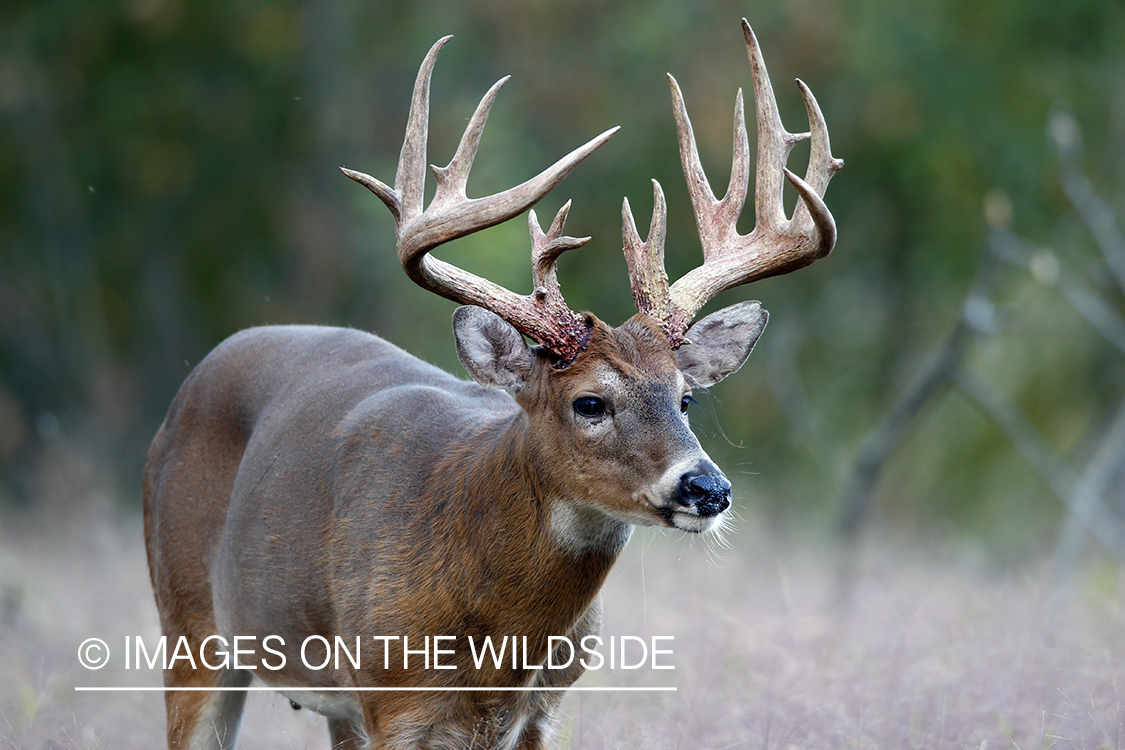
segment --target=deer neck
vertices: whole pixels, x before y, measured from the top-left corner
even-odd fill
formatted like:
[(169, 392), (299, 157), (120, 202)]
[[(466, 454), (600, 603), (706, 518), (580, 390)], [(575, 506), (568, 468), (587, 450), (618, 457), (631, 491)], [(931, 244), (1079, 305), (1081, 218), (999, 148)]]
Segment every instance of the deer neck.
[[(528, 418), (522, 410), (509, 419), (481, 430), (470, 453), (463, 453), (454, 471), (440, 470), (446, 477), (459, 476), (465, 513), (459, 514), (469, 526), (460, 530), (473, 548), (472, 566), (466, 573), (470, 589), (483, 593), (477, 603), (486, 611), (480, 614), (495, 624), (518, 613), (518, 621), (505, 624), (526, 634), (562, 635), (569, 631), (593, 603), (607, 575), (632, 532), (632, 527), (565, 495), (552, 478), (551, 457), (542, 455), (530, 440)], [(511, 608), (512, 601), (537, 601), (536, 607)]]
[(526, 413), (521, 411), (508, 423), (497, 437), (494, 450), (478, 453), (479, 471), (482, 476), (504, 476), (505, 484), (519, 494), (524, 509), (534, 512), (535, 523), (526, 526), (535, 530), (534, 543), (544, 559), (558, 558), (570, 566), (583, 559), (606, 560), (610, 566), (632, 534), (633, 525), (613, 518), (601, 510), (589, 504), (586, 498), (573, 496), (557, 476), (560, 471), (569, 471), (569, 467), (559, 468), (557, 458), (535, 444), (531, 437), (531, 427)]

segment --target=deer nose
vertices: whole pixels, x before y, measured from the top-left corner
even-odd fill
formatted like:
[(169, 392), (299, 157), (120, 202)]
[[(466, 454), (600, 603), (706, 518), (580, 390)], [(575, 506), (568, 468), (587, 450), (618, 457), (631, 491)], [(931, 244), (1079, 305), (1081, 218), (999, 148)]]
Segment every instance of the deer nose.
[(707, 518), (720, 514), (730, 506), (731, 484), (721, 473), (716, 474), (696, 472), (690, 472), (682, 475), (675, 498), (678, 503), (686, 507), (694, 507), (699, 516)]

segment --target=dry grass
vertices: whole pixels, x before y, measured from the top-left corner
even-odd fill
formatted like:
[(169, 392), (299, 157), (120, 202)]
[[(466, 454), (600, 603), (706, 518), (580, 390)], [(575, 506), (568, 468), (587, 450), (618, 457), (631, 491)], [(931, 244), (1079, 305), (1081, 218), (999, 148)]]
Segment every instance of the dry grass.
[[(590, 673), (579, 684), (675, 684), (676, 693), (587, 693), (568, 696), (563, 747), (586, 748), (1125, 748), (1125, 612), (1125, 583), (1116, 569), (1091, 567), (1067, 590), (1059, 590), (1037, 569), (989, 574), (963, 562), (934, 562), (903, 551), (867, 551), (848, 594), (840, 596), (833, 557), (804, 548), (788, 549), (744, 531), (731, 539), (737, 551), (717, 563), (702, 545), (672, 534), (639, 533), (607, 585), (605, 635), (675, 635), (675, 672)], [(157, 634), (138, 522), (122, 524), (91, 523), (48, 533), (0, 527), (0, 748), (151, 748), (163, 745), (163, 700), (155, 693), (75, 693), (74, 685), (159, 685), (159, 675), (110, 667), (93, 673), (77, 665), (77, 644), (91, 635), (119, 645), (125, 636)], [(324, 722), (307, 711), (294, 712), (280, 696), (253, 694), (243, 729), (241, 748), (326, 748)]]

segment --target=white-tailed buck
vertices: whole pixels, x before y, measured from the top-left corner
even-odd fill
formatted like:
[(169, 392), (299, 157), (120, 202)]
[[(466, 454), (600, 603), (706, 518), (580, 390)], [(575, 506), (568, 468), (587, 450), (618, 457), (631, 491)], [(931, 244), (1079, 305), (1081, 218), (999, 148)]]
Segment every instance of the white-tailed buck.
[[(144, 482), (145, 530), (152, 584), (172, 664), (165, 671), (168, 743), (171, 748), (232, 748), (245, 695), (241, 690), (255, 675), (299, 704), (324, 713), (336, 748), (541, 748), (552, 742), (563, 692), (510, 689), (569, 686), (583, 674), (577, 659), (568, 669), (544, 670), (549, 636), (567, 636), (573, 644), (600, 628), (599, 589), (635, 525), (657, 525), (698, 533), (717, 528), (730, 504), (730, 484), (690, 431), (686, 414), (693, 389), (709, 387), (742, 366), (768, 319), (757, 302), (737, 303), (690, 324), (702, 305), (724, 289), (800, 268), (831, 252), (836, 226), (821, 197), (841, 162), (831, 156), (825, 120), (809, 90), (800, 82), (812, 133), (792, 134), (783, 129), (757, 41), (743, 20), (755, 92), (758, 130), (754, 231), (744, 237), (735, 228), (749, 190), (750, 158), (741, 91), (736, 100), (733, 170), (725, 198), (716, 199), (704, 175), (680, 90), (670, 77), (682, 161), (702, 243), (704, 263), (669, 286), (663, 266), (666, 206), (658, 183), (647, 241), (640, 240), (627, 201), (623, 210), (625, 252), (638, 313), (618, 328), (566, 307), (556, 277), (556, 259), (587, 240), (562, 235), (567, 203), (545, 233), (530, 213), (534, 291), (524, 297), (429, 255), (440, 244), (512, 218), (530, 208), (617, 130), (607, 131), (525, 183), (495, 195), (470, 200), (465, 185), (499, 81), (481, 100), (448, 167), (435, 169), (437, 193), (423, 209), (430, 77), (444, 38), (427, 53), (418, 74), (394, 188), (359, 172), (343, 172), (375, 193), (394, 214), (399, 259), (408, 276), (428, 290), (463, 304), (453, 315), (458, 355), (475, 382), (462, 381), (365, 332), (309, 326), (262, 327), (241, 332), (220, 345), (187, 377), (149, 451)], [(475, 668), (467, 640), (526, 636), (527, 662)], [(804, 180), (784, 168), (791, 147), (811, 136), (811, 160)], [(317, 669), (337, 635), (353, 654), (362, 639), (360, 666), (346, 657)], [(801, 197), (790, 219), (781, 204), (785, 179)], [(441, 641), (443, 669), (424, 668), (438, 646), (437, 635), (456, 639)]]

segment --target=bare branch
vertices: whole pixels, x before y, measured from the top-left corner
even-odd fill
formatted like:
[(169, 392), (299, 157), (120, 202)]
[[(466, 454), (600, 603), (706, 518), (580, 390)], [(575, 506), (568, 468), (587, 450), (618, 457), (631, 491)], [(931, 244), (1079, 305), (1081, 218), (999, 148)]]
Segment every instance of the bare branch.
[(854, 539), (866, 515), (884, 466), (896, 446), (915, 418), (955, 377), (961, 366), (965, 348), (977, 327), (975, 311), (980, 301), (987, 298), (995, 277), (996, 259), (990, 254), (984, 254), (972, 286), (964, 301), (959, 315), (943, 343), (929, 355), (879, 423), (866, 437), (856, 457), (851, 476), (842, 494), (839, 528), (845, 539)]
[(1113, 424), (1095, 454), (1077, 478), (1047, 445), (1038, 432), (1019, 411), (982, 379), (963, 369), (957, 373), (957, 385), (1002, 431), (1032, 469), (1049, 486), (1068, 511), (1068, 523), (1056, 551), (1056, 560), (1060, 567), (1069, 567), (1077, 555), (1078, 532), (1089, 533), (1106, 552), (1125, 562), (1125, 531), (1102, 502), (1109, 480), (1125, 454), (1125, 401), (1119, 408)]
[[(1091, 327), (1117, 349), (1125, 353), (1125, 320), (1097, 290), (1085, 283), (1063, 268), (1058, 268), (1055, 278), (1039, 279), (1046, 283), (1052, 283), (1062, 296)], [(988, 248), (998, 259), (1026, 270), (1032, 271), (1032, 258), (1036, 251), (1006, 229), (996, 229), (990, 234)]]
[(839, 528), (846, 539), (855, 538), (867, 513), (885, 464), (915, 418), (949, 382), (958, 368), (968, 329), (961, 319), (942, 346), (930, 355), (908, 385), (898, 396), (879, 424), (868, 434), (857, 453), (851, 475), (842, 495)]
[(1097, 194), (1081, 168), (1079, 161), (1081, 136), (1080, 127), (1073, 115), (1063, 110), (1056, 110), (1051, 116), (1048, 127), (1057, 151), (1062, 169), (1061, 182), (1065, 193), (1092, 234), (1119, 289), (1125, 294), (1125, 238), (1118, 227), (1113, 211)]
[(797, 365), (797, 352), (799, 341), (802, 337), (795, 322), (790, 321), (779, 324), (784, 327), (770, 338), (770, 354), (768, 361), (771, 386), (781, 407), (796, 435), (813, 456), (823, 471), (834, 479), (844, 477), (851, 468), (851, 458), (845, 455), (838, 442), (830, 437), (828, 429), (821, 414), (817, 412), (803, 384)]

